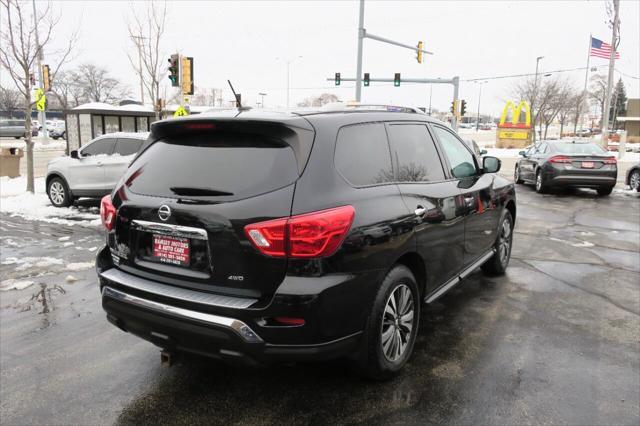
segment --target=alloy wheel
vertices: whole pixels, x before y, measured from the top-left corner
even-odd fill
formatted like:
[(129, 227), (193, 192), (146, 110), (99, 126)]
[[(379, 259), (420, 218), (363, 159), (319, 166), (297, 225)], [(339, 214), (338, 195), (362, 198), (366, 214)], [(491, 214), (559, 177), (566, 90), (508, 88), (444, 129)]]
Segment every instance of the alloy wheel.
[(541, 190), (542, 186), (542, 175), (541, 173), (537, 173), (536, 178), (536, 190), (539, 191)]
[(629, 181), (630, 187), (631, 189), (635, 189), (636, 191), (640, 191), (640, 171), (636, 171), (632, 173), (632, 174)]
[(54, 203), (54, 204), (59, 205), (63, 203), (65, 195), (64, 189), (62, 185), (59, 181), (55, 181), (50, 185), (49, 192), (51, 199)]
[(401, 284), (393, 290), (388, 299), (384, 309), (381, 330), (381, 339), (382, 347), (385, 358), (389, 361), (394, 362), (401, 358), (408, 346), (412, 335), (412, 331), (414, 323), (414, 305), (412, 292), (406, 284)]
[(511, 223), (509, 219), (505, 218), (502, 225), (499, 237), (498, 246), (498, 252), (500, 261), (502, 265), (505, 265), (508, 260), (510, 249), (511, 242), (512, 228)]

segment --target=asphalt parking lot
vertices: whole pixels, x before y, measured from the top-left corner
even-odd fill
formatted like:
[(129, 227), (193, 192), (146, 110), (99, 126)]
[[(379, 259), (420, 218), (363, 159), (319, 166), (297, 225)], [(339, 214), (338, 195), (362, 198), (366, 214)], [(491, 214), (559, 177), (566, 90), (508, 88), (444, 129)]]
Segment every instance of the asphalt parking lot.
[(478, 270), (444, 298), (424, 309), (414, 354), (401, 376), (387, 383), (374, 383), (358, 378), (344, 362), (253, 368), (226, 365), (191, 357), (170, 368), (160, 366), (159, 349), (108, 324), (100, 307), (95, 273), (89, 265), (103, 239), (95, 227), (57, 225), (1, 215), (2, 246), (0, 271), (4, 279), (35, 281), (27, 288), (0, 292), (0, 423), (5, 424), (128, 424), (315, 423), (560, 424), (640, 424), (640, 197), (636, 193), (618, 192), (609, 197), (598, 197), (593, 190), (538, 195), (530, 187), (518, 186), (518, 211), (511, 265), (505, 277), (484, 277)]

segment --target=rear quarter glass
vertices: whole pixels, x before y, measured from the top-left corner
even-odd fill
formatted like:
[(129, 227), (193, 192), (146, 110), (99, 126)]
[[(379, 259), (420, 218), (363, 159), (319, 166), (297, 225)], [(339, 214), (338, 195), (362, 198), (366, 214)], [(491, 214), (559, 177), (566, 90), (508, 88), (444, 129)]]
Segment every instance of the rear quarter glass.
[(147, 148), (137, 159), (131, 168), (134, 178), (128, 182), (131, 191), (138, 194), (174, 198), (214, 198), (239, 199), (259, 195), (292, 184), (298, 177), (298, 169), (293, 149), (287, 144), (279, 140), (256, 135), (224, 133), (200, 134), (181, 138), (175, 137), (159, 140)]

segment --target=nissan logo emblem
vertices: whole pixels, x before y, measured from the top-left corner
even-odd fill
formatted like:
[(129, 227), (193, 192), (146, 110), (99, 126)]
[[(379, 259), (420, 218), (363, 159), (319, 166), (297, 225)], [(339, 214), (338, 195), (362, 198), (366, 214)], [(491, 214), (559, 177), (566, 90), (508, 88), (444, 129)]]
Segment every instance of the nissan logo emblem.
[(170, 207), (166, 205), (162, 205), (158, 210), (158, 214), (159, 218), (163, 221), (165, 221), (169, 219), (171, 215), (171, 211)]

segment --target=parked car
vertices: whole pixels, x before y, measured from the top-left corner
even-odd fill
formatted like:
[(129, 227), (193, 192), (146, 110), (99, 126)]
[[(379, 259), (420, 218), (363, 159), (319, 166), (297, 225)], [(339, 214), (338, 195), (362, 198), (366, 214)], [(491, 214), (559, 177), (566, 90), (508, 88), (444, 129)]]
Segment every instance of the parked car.
[(593, 134), (592, 133), (591, 129), (586, 129), (582, 128), (584, 129), (578, 129), (575, 134), (575, 136), (580, 137), (589, 137)]
[(32, 124), (40, 131), (42, 128), (42, 127), (39, 122), (38, 120), (32, 120)]
[(475, 155), (479, 158), (487, 154), (487, 150), (483, 149), (481, 150), (478, 144), (472, 139), (463, 139), (463, 140), (467, 145), (474, 153)]
[(50, 131), (49, 132), (49, 136), (55, 140), (60, 139), (58, 138), (66, 139), (66, 126), (65, 121), (55, 121)]
[(70, 152), (70, 156), (62, 156), (50, 161), (47, 168), (46, 183), (47, 193), (52, 204), (56, 207), (67, 207), (80, 197), (101, 197), (111, 192), (118, 180), (126, 170), (129, 164), (140, 149), (149, 133), (113, 133), (97, 137), (82, 148)]
[[(25, 120), (21, 119), (11, 119), (9, 120), (0, 120), (0, 137), (14, 137), (15, 139), (19, 139), (25, 137)], [(32, 124), (32, 136), (38, 136), (38, 131), (37, 126)]]
[(596, 189), (599, 195), (609, 195), (616, 183), (617, 175), (617, 159), (595, 143), (575, 141), (541, 141), (519, 153), (522, 157), (516, 164), (514, 174), (515, 183), (534, 183), (537, 192), (544, 192), (551, 187), (580, 187)]
[(626, 174), (625, 183), (627, 185), (632, 189), (637, 190), (635, 191), (640, 192), (640, 162), (630, 167)]
[(432, 303), (479, 266), (488, 273), (503, 274), (509, 262), (516, 208), (514, 184), (496, 174), (501, 160), (486, 156), (481, 163), (450, 127), (411, 108), (390, 107), (386, 110), (362, 105), (331, 112), (321, 110), (277, 113), (258, 110), (210, 113), (153, 123), (150, 140), (111, 193), (101, 200), (101, 216), (108, 240), (96, 259), (103, 307), (111, 323), (163, 348), (165, 358), (182, 351), (248, 363), (353, 357), (365, 375), (381, 379), (395, 375), (409, 359), (417, 336), (422, 302)]

